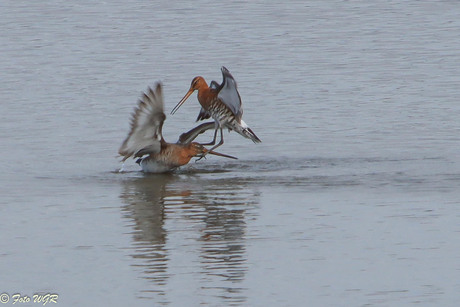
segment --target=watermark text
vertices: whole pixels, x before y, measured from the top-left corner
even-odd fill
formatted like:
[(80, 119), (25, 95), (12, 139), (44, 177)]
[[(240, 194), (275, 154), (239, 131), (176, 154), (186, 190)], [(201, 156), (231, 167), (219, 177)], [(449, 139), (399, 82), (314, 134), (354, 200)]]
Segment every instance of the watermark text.
[(7, 293), (0, 293), (0, 303), (5, 304), (9, 303), (14, 305), (31, 304), (40, 304), (44, 306), (50, 304), (57, 304), (58, 302), (59, 295), (55, 293), (36, 293), (31, 296), (19, 293), (15, 293), (11, 295)]

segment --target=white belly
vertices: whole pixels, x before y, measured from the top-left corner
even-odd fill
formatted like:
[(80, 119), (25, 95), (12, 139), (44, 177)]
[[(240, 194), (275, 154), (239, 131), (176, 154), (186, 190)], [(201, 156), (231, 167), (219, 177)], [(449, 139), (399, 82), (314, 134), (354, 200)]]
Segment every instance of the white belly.
[(162, 173), (174, 170), (176, 168), (158, 161), (151, 159), (146, 158), (146, 159), (141, 160), (140, 165), (143, 171), (149, 173)]

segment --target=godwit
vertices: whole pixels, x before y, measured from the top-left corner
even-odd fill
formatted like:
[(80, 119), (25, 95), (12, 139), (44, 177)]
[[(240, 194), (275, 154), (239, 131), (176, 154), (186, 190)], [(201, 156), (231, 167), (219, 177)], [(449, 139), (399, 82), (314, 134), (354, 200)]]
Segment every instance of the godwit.
[(212, 150), (224, 144), (222, 128), (226, 127), (230, 130), (233, 130), (256, 143), (262, 142), (242, 119), (243, 111), (241, 99), (238, 91), (236, 82), (226, 67), (221, 68), (223, 77), (223, 81), (220, 85), (213, 80), (210, 88), (203, 77), (198, 76), (193, 79), (189, 90), (186, 94), (174, 108), (170, 114), (174, 114), (179, 108), (196, 89), (198, 92), (198, 100), (202, 107), (198, 116), (197, 121), (212, 117), (215, 121), (215, 129), (213, 141), (202, 145), (214, 145), (216, 142), (217, 132), (220, 131), (220, 142), (210, 149)]
[(140, 158), (136, 161), (141, 167), (144, 172), (160, 173), (170, 171), (188, 163), (192, 157), (201, 157), (208, 153), (229, 158), (237, 159), (234, 157), (208, 150), (202, 145), (192, 141), (200, 134), (209, 129), (214, 128), (214, 123), (212, 122), (202, 124), (187, 132), (182, 134), (179, 140), (176, 144), (166, 142), (162, 135), (162, 128), (166, 117), (164, 113), (164, 107), (161, 83), (158, 83), (154, 91), (150, 87), (142, 96), (138, 103), (137, 107), (132, 115), (130, 132), (122, 144), (119, 150), (119, 154), (123, 156), (122, 162), (132, 156)]

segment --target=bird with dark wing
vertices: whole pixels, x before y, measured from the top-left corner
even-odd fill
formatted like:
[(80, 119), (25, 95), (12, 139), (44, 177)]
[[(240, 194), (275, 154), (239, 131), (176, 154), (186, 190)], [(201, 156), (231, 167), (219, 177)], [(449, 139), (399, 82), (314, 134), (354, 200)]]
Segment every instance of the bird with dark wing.
[(220, 85), (215, 81), (211, 81), (211, 86), (208, 86), (204, 78), (200, 76), (195, 77), (191, 83), (190, 89), (174, 108), (171, 113), (173, 115), (196, 89), (198, 92), (198, 100), (202, 107), (198, 116), (197, 121), (212, 117), (215, 121), (215, 130), (213, 140), (209, 143), (202, 145), (213, 145), (216, 143), (217, 133), (220, 132), (220, 142), (210, 149), (212, 150), (224, 144), (222, 128), (227, 128), (235, 131), (246, 138), (250, 139), (255, 143), (262, 142), (242, 119), (243, 111), (241, 99), (238, 91), (236, 82), (226, 67), (221, 68), (223, 80)]
[(119, 149), (119, 154), (123, 157), (122, 162), (131, 157), (138, 158), (137, 162), (142, 168), (144, 172), (160, 173), (171, 171), (179, 167), (188, 163), (194, 157), (202, 157), (208, 153), (219, 156), (235, 159), (234, 157), (206, 149), (201, 143), (192, 142), (196, 137), (207, 130), (214, 128), (214, 122), (202, 124), (181, 135), (180, 140), (176, 143), (169, 143), (164, 140), (162, 133), (163, 124), (165, 120), (163, 96), (161, 83), (157, 83), (154, 90), (148, 88), (147, 92), (142, 95), (132, 116), (130, 130), (126, 138)]

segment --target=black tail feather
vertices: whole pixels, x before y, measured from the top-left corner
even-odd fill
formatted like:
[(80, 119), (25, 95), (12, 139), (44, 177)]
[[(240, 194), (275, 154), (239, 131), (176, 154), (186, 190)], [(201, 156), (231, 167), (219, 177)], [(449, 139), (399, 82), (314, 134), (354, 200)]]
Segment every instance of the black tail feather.
[(243, 134), (244, 133), (246, 137), (250, 138), (254, 143), (260, 143), (261, 141), (256, 135), (250, 128), (247, 128), (243, 130)]

